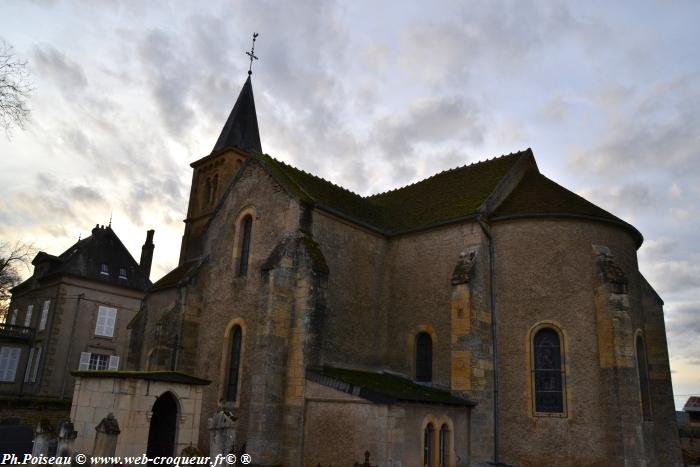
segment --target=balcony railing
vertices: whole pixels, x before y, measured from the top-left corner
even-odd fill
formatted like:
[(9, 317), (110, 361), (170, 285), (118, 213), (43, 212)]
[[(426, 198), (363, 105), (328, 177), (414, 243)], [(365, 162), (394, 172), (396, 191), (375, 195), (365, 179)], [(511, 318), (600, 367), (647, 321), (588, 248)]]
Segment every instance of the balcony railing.
[(31, 340), (34, 336), (35, 331), (34, 328), (27, 327), (14, 325), (5, 323), (0, 323), (0, 338), (20, 340)]

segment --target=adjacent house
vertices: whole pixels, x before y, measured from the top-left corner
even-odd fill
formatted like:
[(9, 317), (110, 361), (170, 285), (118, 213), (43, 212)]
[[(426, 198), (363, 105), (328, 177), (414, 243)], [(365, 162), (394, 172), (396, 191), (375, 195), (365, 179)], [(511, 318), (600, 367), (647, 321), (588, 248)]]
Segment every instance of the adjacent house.
[(34, 272), (32, 276), (13, 289), (7, 322), (0, 324), (0, 396), (8, 397), (19, 396), (69, 400), (73, 394), (74, 379), (70, 374), (70, 370), (116, 370), (123, 367), (127, 351), (128, 337), (127, 325), (138, 311), (145, 292), (150, 285), (149, 275), (153, 252), (153, 230), (148, 231), (140, 262), (136, 262), (111, 227), (96, 225), (90, 236), (79, 241), (57, 257), (41, 251), (33, 260)]

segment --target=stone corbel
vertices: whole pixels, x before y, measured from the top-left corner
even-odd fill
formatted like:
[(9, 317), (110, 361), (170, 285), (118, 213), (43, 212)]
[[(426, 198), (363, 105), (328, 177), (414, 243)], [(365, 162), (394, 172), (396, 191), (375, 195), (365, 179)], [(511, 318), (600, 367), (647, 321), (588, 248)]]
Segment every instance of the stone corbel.
[(466, 284), (470, 282), (478, 256), (479, 250), (479, 246), (471, 246), (466, 248), (461, 252), (453, 273), (451, 281), (452, 285)]

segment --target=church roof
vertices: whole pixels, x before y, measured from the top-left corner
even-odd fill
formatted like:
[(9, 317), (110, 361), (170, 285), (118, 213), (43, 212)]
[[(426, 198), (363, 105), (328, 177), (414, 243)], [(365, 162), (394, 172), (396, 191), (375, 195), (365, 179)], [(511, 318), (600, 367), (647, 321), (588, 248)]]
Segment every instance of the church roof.
[(237, 148), (250, 151), (262, 152), (256, 112), (250, 75), (245, 82), (230, 114), (212, 151), (214, 153), (229, 148)]
[(202, 263), (202, 260), (193, 260), (181, 264), (154, 283), (150, 291), (154, 291), (174, 287), (184, 284), (193, 275)]
[(388, 404), (398, 402), (437, 404), (460, 406), (475, 406), (475, 402), (454, 395), (448, 391), (418, 384), (406, 378), (385, 372), (380, 373), (340, 368), (324, 367), (322, 369), (312, 370), (307, 370), (306, 378), (314, 382), (378, 403)]
[[(44, 252), (39, 252), (31, 262), (35, 267), (33, 276), (23, 283), (17, 286), (16, 290), (26, 284), (58, 274), (65, 274), (128, 288), (144, 291), (150, 286), (150, 281), (110, 226), (98, 226), (92, 229), (92, 235), (80, 240), (57, 257)], [(107, 264), (107, 271), (102, 271), (102, 264)], [(126, 275), (121, 274), (121, 268), (125, 269)]]
[(558, 184), (535, 170), (529, 169), (516, 187), (500, 205), (491, 216), (494, 220), (519, 217), (561, 217), (574, 216), (585, 217), (618, 224), (629, 230), (641, 246), (642, 236), (634, 227), (610, 213)]
[(323, 179), (291, 166), (266, 155), (258, 157), (291, 192), (302, 200), (390, 235), (451, 221), (475, 214), (518, 160), (531, 152), (524, 151), (445, 171), (411, 185), (368, 197), (363, 197)]
[[(628, 230), (640, 246), (643, 238), (634, 227), (542, 175), (538, 170), (531, 149), (444, 171), (408, 186), (366, 197), (361, 196), (333, 183), (263, 154), (254, 157), (270, 170), (279, 182), (302, 201), (386, 235), (395, 235), (440, 225), (479, 215), (496, 220), (517, 217), (579, 217), (616, 224)], [(511, 182), (515, 182), (512, 188), (503, 188)], [(499, 198), (504, 189), (511, 191)]]

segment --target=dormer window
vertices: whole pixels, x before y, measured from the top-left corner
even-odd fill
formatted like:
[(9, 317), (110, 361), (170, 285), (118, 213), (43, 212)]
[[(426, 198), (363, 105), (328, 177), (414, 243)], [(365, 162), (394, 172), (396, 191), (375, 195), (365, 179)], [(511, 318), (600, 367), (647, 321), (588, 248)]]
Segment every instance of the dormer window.
[(102, 263), (100, 267), (100, 274), (108, 276), (109, 274), (109, 268), (107, 264), (106, 263)]
[(127, 279), (127, 272), (126, 268), (122, 267), (120, 267), (119, 270), (119, 279)]

